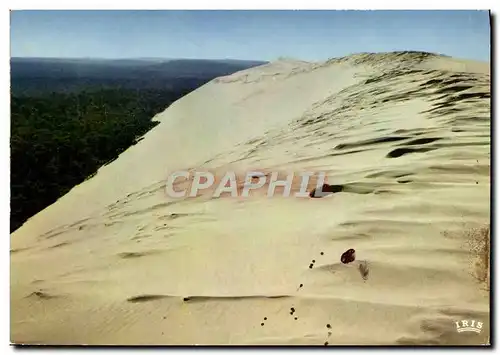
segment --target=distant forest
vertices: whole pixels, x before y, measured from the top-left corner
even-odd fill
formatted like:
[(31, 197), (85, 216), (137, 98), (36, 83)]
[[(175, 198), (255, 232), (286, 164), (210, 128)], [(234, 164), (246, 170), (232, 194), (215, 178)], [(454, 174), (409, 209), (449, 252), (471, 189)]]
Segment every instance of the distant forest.
[(263, 63), (258, 62), (184, 61), (180, 60), (162, 63), (143, 61), (77, 61), (22, 59), (11, 59), (11, 231), (20, 227), (27, 219), (54, 202), (76, 185), (95, 174), (100, 167), (112, 161), (158, 123), (151, 120), (154, 115), (165, 110), (173, 102), (216, 77), (254, 66)]

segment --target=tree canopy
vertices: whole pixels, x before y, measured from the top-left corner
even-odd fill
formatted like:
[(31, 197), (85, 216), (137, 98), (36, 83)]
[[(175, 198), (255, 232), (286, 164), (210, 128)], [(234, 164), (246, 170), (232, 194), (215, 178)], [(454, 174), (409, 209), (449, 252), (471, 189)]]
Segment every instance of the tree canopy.
[(135, 90), (123, 88), (111, 88), (98, 90), (63, 93), (53, 93), (43, 96), (11, 96), (11, 232), (18, 228), (30, 217), (54, 202), (72, 188), (97, 172), (101, 166), (112, 161), (158, 123), (151, 120), (154, 115), (161, 112), (173, 102), (188, 93), (191, 89), (176, 90), (157, 88)]

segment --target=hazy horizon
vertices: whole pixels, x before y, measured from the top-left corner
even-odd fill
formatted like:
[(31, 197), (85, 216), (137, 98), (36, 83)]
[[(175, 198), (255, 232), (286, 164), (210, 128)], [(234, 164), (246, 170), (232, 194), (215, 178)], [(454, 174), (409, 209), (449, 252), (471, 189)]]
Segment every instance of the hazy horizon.
[(458, 58), (490, 62), (490, 20), (488, 11), (448, 10), (349, 11), (345, 10), (258, 10), (239, 11), (233, 10), (194, 10), (190, 11), (170, 10), (68, 10), (17, 10), (11, 12), (11, 57), (29, 58), (88, 59), (159, 59), (164, 60), (187, 59), (271, 61), (281, 57), (312, 61), (319, 61), (364, 52), (420, 51), (446, 55)]
[(47, 60), (51, 59), (56, 60), (91, 60), (114, 61), (118, 61), (135, 60), (139, 61), (143, 60), (145, 61), (152, 60), (150, 61), (157, 60), (167, 61), (184, 60), (217, 61), (227, 61), (262, 62), (266, 62), (263, 60), (249, 59), (227, 58), (216, 58), (212, 59), (202, 58), (183, 58), (161, 57), (132, 57), (116, 58), (94, 57), (51, 57), (29, 56), (11, 56), (10, 59), (40, 59)]

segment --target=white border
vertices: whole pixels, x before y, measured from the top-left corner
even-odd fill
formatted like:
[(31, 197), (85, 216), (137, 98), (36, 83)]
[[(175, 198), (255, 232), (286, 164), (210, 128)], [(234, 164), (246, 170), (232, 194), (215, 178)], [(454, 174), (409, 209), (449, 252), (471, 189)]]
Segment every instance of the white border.
[(201, 1), (192, 0), (175, 2), (152, 0), (143, 0), (139, 2), (129, 1), (75, 0), (71, 1), (54, 1), (21, 0), (11, 2), (9, 9), (369, 9), (427, 9), (431, 10), (444, 9), (491, 9), (494, 2), (490, 0), (477, 0), (468, 3), (449, 0), (436, 1), (432, 0), (412, 0), (402, 1), (388, 0), (375, 2), (364, 0), (353, 0), (342, 2), (338, 1), (334, 3), (325, 0), (293, 1), (268, 1), (264, 0), (246, 1), (233, 1), (223, 0)]
[[(494, 13), (498, 14), (498, 1), (484, 0), (477, 0), (467, 3), (454, 0), (445, 1), (427, 0), (390, 1), (390, 0), (374, 2), (366, 0), (352, 0), (340, 3), (336, 2), (334, 8), (331, 1), (308, 0), (303, 2), (293, 1), (275, 1), (261, 0), (243, 1), (213, 0), (209, 2), (183, 0), (182, 2), (174, 3), (155, 0), (142, 0), (138, 2), (123, 0), (114, 2), (98, 0), (77, 0), (69, 2), (52, 0), (48, 1), (23, 0), (19, 1), (8, 1), (5, 10), (10, 9), (492, 9)], [(10, 81), (9, 74), (10, 43), (9, 26), (9, 11), (1, 11), (0, 22), (4, 39), (0, 41), (2, 48), (2, 93), (3, 102), (0, 106), (3, 114), (0, 123), (3, 127), (1, 138), (2, 185), (1, 226), (6, 233), (2, 237), (2, 250), (4, 256), (1, 260), (1, 271), (3, 286), (1, 296), (1, 304), (3, 308), (1, 320), (2, 347), (9, 352), (14, 352), (13, 347), (6, 345), (10, 343), (10, 318), (9, 295), (10, 286), (9, 257), (9, 210), (10, 192), (10, 158), (9, 142), (10, 130), (9, 85)], [(93, 350), (97, 352), (118, 353), (126, 351), (122, 349)], [(58, 350), (58, 354), (69, 354), (72, 350)], [(493, 79), (496, 89), (498, 81), (498, 72)], [(329, 349), (336, 353), (348, 351), (337, 349)], [(495, 195), (495, 201), (500, 201), (500, 192)], [(495, 271), (495, 285), (498, 285), (498, 275)], [(262, 349), (259, 353), (265, 353), (272, 350)], [(494, 107), (498, 107), (497, 97), (495, 97)], [(495, 242), (495, 251), (498, 251), (498, 242)], [(495, 34), (499, 25), (495, 21)], [(437, 351), (437, 349), (421, 349), (427, 351)], [(498, 56), (495, 56), (495, 62), (490, 65), (496, 65)], [(491, 329), (497, 329), (496, 325), (491, 324)], [(494, 214), (498, 221), (498, 209)], [(167, 351), (178, 351), (173, 348)], [(498, 150), (494, 154), (498, 156)], [(195, 350), (183, 350), (191, 352)], [(362, 350), (350, 350), (356, 352)], [(137, 350), (141, 352), (146, 350)]]
[(2, 286), (0, 305), (2, 308), (0, 314), (5, 315), (0, 318), (1, 343), (5, 350), (5, 344), (10, 344), (10, 305), (9, 301), (10, 291), (10, 232), (9, 228), (10, 210), (10, 146), (9, 142), (10, 134), (10, 88), (9, 65), (10, 53), (9, 22), (9, 11), (2, 11), (0, 14), (0, 24), (3, 38), (0, 39), (0, 44), (2, 52), (2, 62), (0, 96), (2, 100), (0, 107), (1, 116), (0, 123), (2, 125), (1, 131), (0, 156), (2, 169), (0, 174), (1, 178), (1, 202), (0, 206), (1, 210), (1, 220), (0, 225), (3, 232), (1, 236), (1, 244), (2, 256), (0, 259), (1, 268)]

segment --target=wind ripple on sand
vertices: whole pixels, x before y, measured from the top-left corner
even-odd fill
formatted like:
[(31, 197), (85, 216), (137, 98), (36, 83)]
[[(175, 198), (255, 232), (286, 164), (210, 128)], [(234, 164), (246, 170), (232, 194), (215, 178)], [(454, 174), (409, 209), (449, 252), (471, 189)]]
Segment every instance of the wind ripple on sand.
[[(166, 344), (205, 344), (414, 345), (487, 344), (489, 337), (490, 88), (489, 65), (418, 52), (364, 53), (320, 63), (283, 60), (216, 79), (175, 103), (159, 117), (161, 122), (138, 143), (82, 185), (26, 223), (11, 236), (11, 340), (19, 343), (159, 345)], [(167, 200), (164, 189), (166, 171), (179, 170), (325, 171), (329, 183), (342, 187), (339, 192), (320, 199), (264, 198), (264, 192), (248, 199), (202, 198)], [(480, 320), (485, 326), (480, 334), (457, 333), (455, 322), (464, 319)], [(341, 264), (340, 255), (351, 247), (356, 250), (356, 262)], [(359, 273), (361, 264), (370, 272)]]

